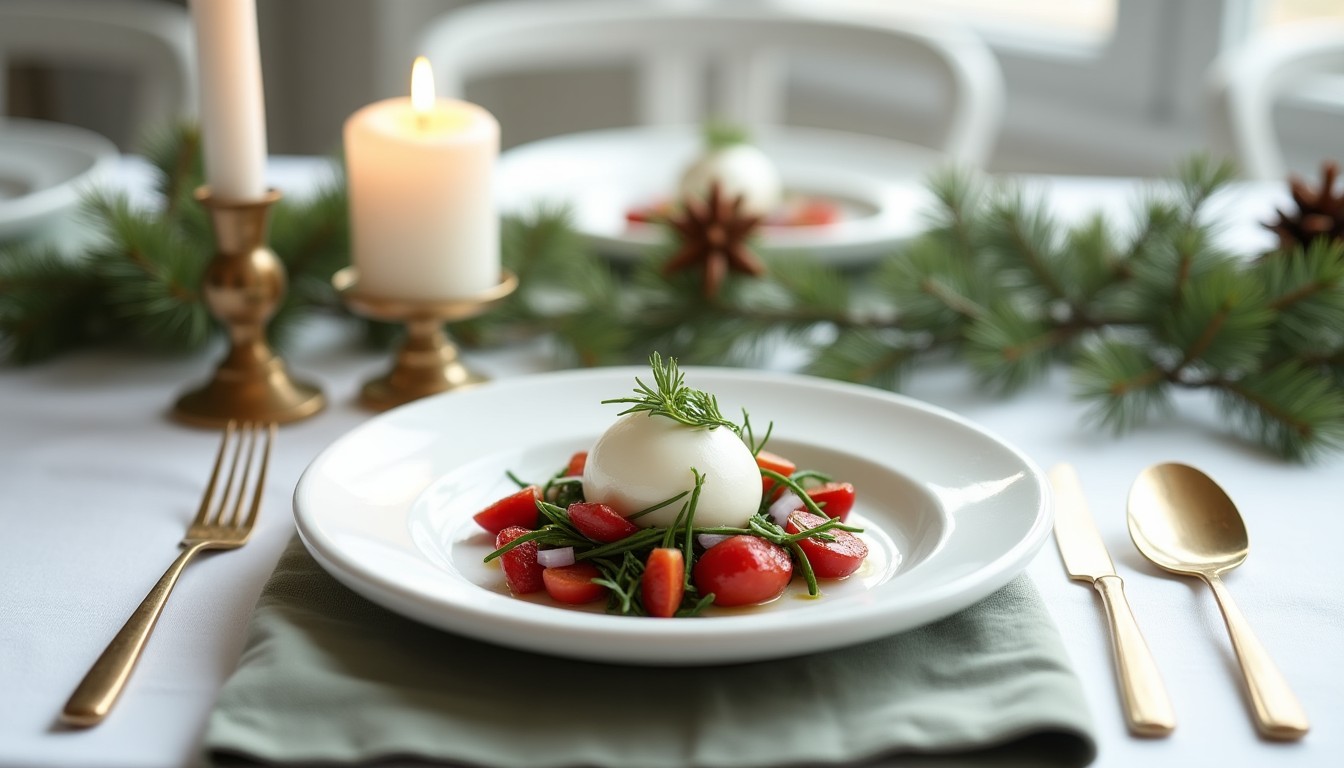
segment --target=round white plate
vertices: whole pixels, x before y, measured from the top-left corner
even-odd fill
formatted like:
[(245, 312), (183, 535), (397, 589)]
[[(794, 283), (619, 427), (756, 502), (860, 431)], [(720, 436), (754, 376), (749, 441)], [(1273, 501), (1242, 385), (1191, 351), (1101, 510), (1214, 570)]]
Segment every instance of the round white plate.
[[(656, 126), (587, 132), (550, 138), (513, 148), (501, 154), (496, 177), (496, 200), (504, 213), (528, 213), (541, 204), (570, 205), (576, 228), (604, 253), (623, 260), (640, 260), (667, 238), (660, 226), (627, 223), (627, 211), (674, 196), (680, 174), (701, 152), (700, 130), (696, 127)], [(788, 191), (838, 200), (844, 213), (842, 221), (826, 226), (762, 227), (759, 248), (774, 254), (808, 253), (836, 265), (855, 265), (881, 257), (922, 230), (921, 213), (932, 199), (922, 181), (945, 157), (934, 150), (875, 137), (818, 129), (780, 128), (752, 136), (755, 143), (775, 161)]]
[(705, 617), (672, 620), (619, 616), (551, 604), (544, 595), (522, 599), (509, 595), (499, 568), (481, 561), (493, 548), (493, 537), (477, 527), (470, 515), (516, 488), (504, 471), (542, 480), (565, 463), (573, 451), (587, 449), (621, 409), (599, 400), (628, 395), (647, 369), (609, 368), (524, 377), (427, 399), (382, 414), (337, 440), (314, 460), (297, 485), (294, 502), (298, 532), (318, 563), (350, 588), (383, 606), (436, 627), (498, 644), (555, 655), (621, 663), (676, 665), (724, 663), (794, 655), (848, 645), (916, 627), (954, 613), (999, 589), (1024, 569), (1051, 529), (1051, 509), (1042, 472), (1016, 449), (951, 413), (876, 389), (793, 375), (706, 368), (687, 368), (687, 384), (716, 394), (726, 415), (748, 408), (756, 425), (777, 424), (769, 446), (805, 467), (824, 470), (857, 486), (858, 500), (850, 521), (864, 527), (871, 554), (863, 569), (845, 580), (823, 582), (822, 596), (808, 599), (801, 583), (776, 602), (747, 609), (721, 609)]
[(80, 194), (100, 176), (108, 172), (119, 154), (115, 145), (103, 136), (77, 127), (52, 122), (0, 117), (0, 239), (15, 237), (36, 230), (76, 204)]

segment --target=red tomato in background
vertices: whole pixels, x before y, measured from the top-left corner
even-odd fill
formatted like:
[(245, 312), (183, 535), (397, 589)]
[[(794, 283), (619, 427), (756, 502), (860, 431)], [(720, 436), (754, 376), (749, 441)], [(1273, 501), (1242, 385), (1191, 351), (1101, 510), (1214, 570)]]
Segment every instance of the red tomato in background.
[[(509, 590), (515, 594), (525, 594), (542, 590), (544, 586), (542, 573), (545, 569), (538, 562), (537, 555), (539, 548), (535, 541), (529, 541), (516, 546), (499, 557)], [(497, 535), (495, 542), (496, 550), (531, 531), (518, 525), (502, 529)]]
[[(756, 462), (760, 468), (771, 470), (787, 477), (792, 475), (797, 468), (796, 464), (788, 459), (768, 451), (762, 450), (756, 454)], [(762, 476), (764, 494), (769, 494), (776, 482), (773, 478)]]
[(498, 533), (506, 528), (516, 526), (531, 529), (537, 527), (538, 515), (536, 501), (540, 496), (539, 488), (533, 485), (524, 488), (495, 502), (472, 517), (481, 527), (492, 533)]
[(569, 477), (573, 477), (582, 476), (584, 472), (588, 455), (586, 451), (581, 451), (573, 454), (569, 460), (566, 470), (565, 475)]
[(809, 199), (803, 203), (793, 212), (788, 223), (794, 226), (824, 226), (834, 224), (840, 220), (840, 208), (831, 202), (821, 199)]
[(842, 522), (846, 520), (855, 503), (856, 493), (853, 485), (846, 482), (828, 482), (821, 485), (807, 490), (807, 494), (821, 506), (823, 512), (829, 517), (840, 519)]
[(776, 598), (782, 593), (792, 577), (792, 560), (785, 550), (760, 538), (749, 535), (736, 535), (706, 550), (700, 557), (693, 569), (693, 581), (701, 594), (715, 594), (714, 605), (730, 607), (762, 603)]
[(589, 538), (601, 542), (615, 542), (637, 532), (641, 529), (605, 504), (593, 502), (578, 502), (570, 505), (567, 510), (570, 520), (579, 531)]
[[(860, 567), (868, 555), (868, 549), (862, 540), (847, 531), (833, 529), (824, 532), (833, 536), (833, 542), (813, 537), (801, 539), (798, 543), (809, 562), (815, 575), (820, 578), (840, 578), (850, 575)], [(789, 517), (785, 530), (792, 535), (822, 525), (827, 519), (805, 511), (794, 511)]]
[(590, 562), (577, 562), (571, 565), (547, 568), (543, 569), (541, 574), (545, 589), (552, 599), (565, 604), (582, 604), (602, 599), (607, 594), (607, 587), (593, 583), (592, 579), (600, 577), (600, 570)]

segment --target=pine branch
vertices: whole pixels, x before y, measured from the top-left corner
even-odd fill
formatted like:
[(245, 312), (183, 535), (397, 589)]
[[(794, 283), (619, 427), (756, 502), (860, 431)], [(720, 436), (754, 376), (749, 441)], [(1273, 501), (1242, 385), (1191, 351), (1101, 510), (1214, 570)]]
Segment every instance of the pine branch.
[(1115, 340), (1104, 340), (1082, 351), (1073, 369), (1076, 398), (1091, 403), (1086, 417), (1088, 421), (1118, 434), (1128, 432), (1146, 420), (1155, 411), (1169, 408), (1165, 385), (1166, 379), (1162, 369), (1139, 344)]
[(805, 369), (809, 374), (891, 389), (898, 388), (910, 365), (922, 349), (910, 343), (908, 338), (898, 334), (867, 329), (847, 329), (839, 333), (830, 343), (824, 345)]
[(1229, 412), (1240, 420), (1251, 437), (1285, 458), (1304, 460), (1344, 448), (1344, 389), (1326, 373), (1289, 362), (1274, 368), (1248, 375), (1241, 379), (1223, 383), (1224, 403)]
[(10, 245), (0, 249), (0, 356), (19, 364), (37, 362), (77, 348), (95, 339), (104, 323), (105, 308), (101, 299), (104, 292), (102, 281), (84, 262), (66, 259), (51, 249)]
[[(1037, 380), (1058, 360), (1072, 363), (1076, 396), (1089, 404), (1087, 419), (1120, 433), (1173, 406), (1169, 393), (1178, 388), (1214, 393), (1244, 434), (1284, 456), (1305, 458), (1344, 447), (1344, 247), (1322, 245), (1247, 262), (1214, 246), (1208, 206), (1232, 175), (1231, 165), (1194, 157), (1177, 170), (1175, 184), (1142, 200), (1130, 228), (1096, 215), (1067, 228), (1019, 189), (993, 189), (982, 178), (953, 170), (939, 171), (927, 183), (934, 202), (927, 232), (860, 274), (844, 274), (812, 258), (771, 258), (767, 276), (730, 275), (715, 299), (701, 295), (701, 276), (684, 271), (664, 276), (659, 267), (670, 253), (656, 251), (634, 269), (615, 269), (582, 240), (563, 210), (542, 210), (502, 222), (503, 264), (519, 276), (519, 290), (485, 316), (452, 326), (459, 341), (480, 346), (545, 336), (562, 360), (587, 365), (643, 360), (654, 350), (689, 363), (757, 363), (784, 345), (804, 356), (809, 373), (894, 388), (918, 361), (941, 352), (961, 356), (987, 387), (1006, 393)], [(35, 360), (108, 337), (134, 337), (160, 349), (192, 349), (208, 339), (213, 325), (199, 293), (201, 273), (214, 248), (206, 210), (190, 198), (201, 181), (198, 134), (186, 126), (152, 137), (148, 150), (163, 200), (155, 210), (133, 210), (124, 196), (94, 194), (85, 205), (106, 238), (81, 261), (64, 261), (49, 253), (0, 248), (0, 349), (11, 362)], [(273, 210), (270, 244), (287, 266), (291, 288), (268, 330), (277, 344), (315, 312), (345, 312), (329, 282), (348, 259), (347, 202), (340, 179), (309, 201), (283, 201)], [(365, 322), (366, 335), (385, 346), (399, 327)]]
[(1056, 347), (1071, 336), (1071, 331), (1061, 328), (1055, 328), (1008, 302), (1000, 302), (985, 316), (970, 326), (967, 332), (965, 353), (967, 361), (977, 372), (983, 384), (1002, 393), (1013, 392), (1043, 377), (1048, 369)]
[(212, 324), (199, 292), (203, 269), (211, 251), (201, 243), (190, 240), (168, 220), (144, 215), (132, 209), (126, 196), (96, 193), (85, 201), (91, 213), (104, 223), (109, 242), (94, 254), (94, 267), (106, 283), (106, 299), (111, 313), (142, 341), (160, 349), (183, 350), (197, 348), (209, 336)]

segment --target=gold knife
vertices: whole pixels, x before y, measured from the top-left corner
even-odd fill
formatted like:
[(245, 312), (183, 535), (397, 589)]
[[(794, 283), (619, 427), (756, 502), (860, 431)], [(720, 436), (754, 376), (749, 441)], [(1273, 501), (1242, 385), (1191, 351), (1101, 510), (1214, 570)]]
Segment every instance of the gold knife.
[(1134, 735), (1159, 737), (1170, 734), (1175, 726), (1174, 712), (1157, 667), (1141, 634), (1125, 596), (1122, 579), (1118, 576), (1086, 504), (1081, 484), (1072, 465), (1060, 464), (1050, 470), (1049, 475), (1056, 503), (1054, 533), (1066, 570), (1071, 578), (1092, 583), (1101, 596), (1107, 615), (1116, 661), (1116, 669), (1129, 729)]

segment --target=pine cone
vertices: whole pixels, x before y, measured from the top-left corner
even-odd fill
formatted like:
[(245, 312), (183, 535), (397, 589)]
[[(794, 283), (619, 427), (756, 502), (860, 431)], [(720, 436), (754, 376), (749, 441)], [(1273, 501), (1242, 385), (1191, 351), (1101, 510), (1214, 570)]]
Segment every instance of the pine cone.
[(1314, 189), (1294, 174), (1289, 179), (1291, 194), (1299, 209), (1294, 216), (1277, 209), (1278, 221), (1263, 225), (1279, 236), (1279, 250), (1288, 251), (1300, 246), (1307, 247), (1320, 237), (1329, 241), (1344, 242), (1344, 187), (1337, 194), (1334, 188), (1339, 169), (1335, 161), (1327, 161), (1322, 164), (1322, 179), (1319, 189)]

